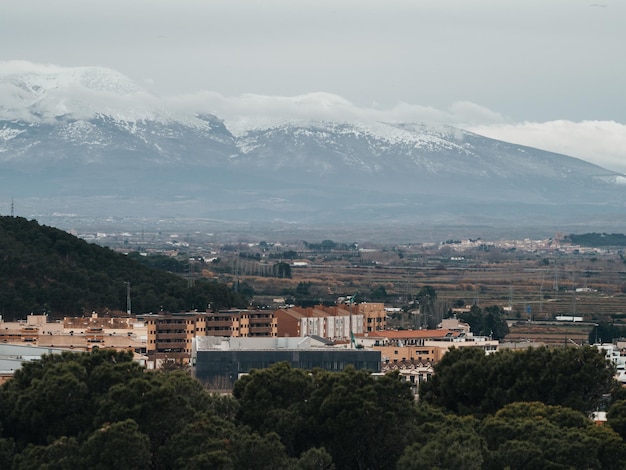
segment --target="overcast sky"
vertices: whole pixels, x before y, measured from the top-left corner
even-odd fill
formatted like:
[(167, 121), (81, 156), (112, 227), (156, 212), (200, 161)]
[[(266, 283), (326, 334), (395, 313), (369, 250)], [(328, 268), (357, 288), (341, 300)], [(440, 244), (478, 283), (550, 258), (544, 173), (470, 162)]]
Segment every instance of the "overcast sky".
[(197, 107), (232, 121), (244, 115), (292, 115), (342, 119), (356, 118), (398, 121), (435, 121), (456, 125), (497, 138), (565, 153), (626, 173), (626, 0), (357, 0), (5, 0), (0, 8), (0, 60), (20, 60), (64, 66), (103, 66), (119, 71), (156, 95), (181, 106)]

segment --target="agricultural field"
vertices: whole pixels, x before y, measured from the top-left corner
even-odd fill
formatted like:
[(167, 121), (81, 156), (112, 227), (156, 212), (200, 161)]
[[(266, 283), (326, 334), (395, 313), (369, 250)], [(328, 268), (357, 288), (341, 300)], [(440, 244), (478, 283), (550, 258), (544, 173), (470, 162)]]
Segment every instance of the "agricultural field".
[[(388, 305), (410, 310), (417, 307), (415, 300), (423, 286), (431, 286), (437, 292), (432, 314), (441, 317), (452, 307), (461, 305), (502, 306), (510, 319), (550, 320), (558, 315), (581, 316), (586, 320), (611, 319), (617, 320), (626, 315), (626, 266), (618, 249), (586, 250), (569, 247), (547, 248), (543, 246), (518, 248), (475, 242), (466, 247), (459, 243), (432, 245), (375, 246), (321, 251), (301, 246), (277, 247), (259, 257), (239, 256), (222, 259), (222, 271), (215, 274), (233, 284), (246, 286), (254, 292), (254, 303), (262, 303), (279, 296), (297, 302), (333, 302), (338, 298), (356, 294), (360, 301), (383, 301)], [(273, 263), (287, 263), (290, 267), (289, 277), (271, 277), (262, 273)], [(290, 255), (288, 259), (277, 256), (281, 251)]]

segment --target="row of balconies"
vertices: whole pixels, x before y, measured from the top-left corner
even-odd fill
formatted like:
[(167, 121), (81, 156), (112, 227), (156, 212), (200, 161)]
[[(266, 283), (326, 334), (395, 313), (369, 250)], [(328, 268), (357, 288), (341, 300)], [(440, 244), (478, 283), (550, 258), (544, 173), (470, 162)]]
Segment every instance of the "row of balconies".
[(233, 322), (227, 321), (212, 321), (214, 322), (207, 323), (207, 330), (209, 329), (213, 329), (223, 327), (233, 328), (237, 326), (237, 324)]
[(185, 333), (157, 333), (156, 337), (158, 342), (159, 341), (167, 341), (171, 340), (182, 341), (186, 341), (188, 337), (189, 336)]
[(250, 319), (250, 325), (263, 324), (270, 324), (277, 325), (278, 322), (274, 320), (273, 322), (271, 318), (256, 318), (254, 319)]
[(257, 327), (253, 329), (250, 329), (250, 336), (255, 336), (259, 334), (259, 333), (264, 334), (272, 333), (276, 333), (276, 327), (266, 326), (264, 327)]
[(187, 344), (187, 341), (164, 340), (163, 340), (159, 340), (155, 342), (155, 345), (157, 349), (166, 348), (185, 348)]

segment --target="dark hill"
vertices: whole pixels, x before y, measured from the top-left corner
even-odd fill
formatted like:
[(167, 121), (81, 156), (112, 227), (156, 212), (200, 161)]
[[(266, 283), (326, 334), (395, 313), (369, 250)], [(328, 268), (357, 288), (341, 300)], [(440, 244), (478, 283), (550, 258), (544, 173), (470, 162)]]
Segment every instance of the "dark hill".
[(127, 282), (131, 283), (132, 309), (134, 313), (165, 311), (179, 311), (205, 307), (210, 303), (218, 308), (242, 305), (243, 299), (224, 285), (207, 280), (194, 283), (194, 287), (188, 288), (186, 280), (174, 274), (147, 267), (122, 254), (116, 253), (107, 248), (88, 243), (63, 231), (21, 218), (0, 216), (0, 313), (6, 321), (25, 317), (29, 313), (46, 313), (52, 317), (77, 316), (96, 311), (126, 310)]

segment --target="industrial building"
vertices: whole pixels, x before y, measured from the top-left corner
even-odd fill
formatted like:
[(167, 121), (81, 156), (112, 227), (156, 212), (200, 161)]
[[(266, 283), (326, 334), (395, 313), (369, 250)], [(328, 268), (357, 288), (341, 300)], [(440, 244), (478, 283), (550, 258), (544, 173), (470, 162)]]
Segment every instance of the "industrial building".
[(38, 347), (28, 344), (4, 344), (0, 343), (0, 385), (12, 377), (14, 372), (22, 367), (22, 363), (41, 359), (44, 354), (59, 354), (64, 351), (58, 348), (42, 347)]
[(352, 349), (347, 346), (341, 347), (332, 347), (323, 338), (305, 337), (250, 338), (232, 337), (218, 337), (198, 336), (193, 340), (192, 361), (192, 372), (196, 378), (211, 388), (228, 389), (241, 374), (247, 373), (254, 369), (266, 368), (278, 362), (288, 362), (292, 367), (308, 370), (318, 368), (330, 371), (340, 371), (351, 365), (358, 370), (367, 370), (373, 372), (381, 372), (381, 352), (364, 348)]

